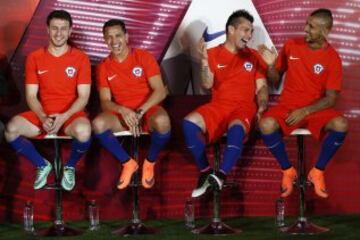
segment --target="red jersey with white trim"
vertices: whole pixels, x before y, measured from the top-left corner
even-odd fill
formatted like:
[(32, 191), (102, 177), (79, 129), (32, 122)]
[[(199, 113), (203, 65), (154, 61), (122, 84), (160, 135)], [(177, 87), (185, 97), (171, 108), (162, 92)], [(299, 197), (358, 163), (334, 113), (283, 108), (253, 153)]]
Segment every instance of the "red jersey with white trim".
[(155, 58), (147, 51), (139, 49), (131, 49), (127, 57), (123, 62), (119, 62), (112, 57), (111, 54), (100, 63), (97, 68), (97, 83), (98, 89), (103, 88), (109, 88), (116, 103), (129, 108), (135, 109), (145, 102), (151, 94), (153, 90), (151, 88), (149, 84), (149, 78), (160, 74), (160, 68)]
[(224, 45), (222, 44), (214, 48), (208, 49), (208, 58), (210, 70), (214, 73), (214, 85), (212, 89), (212, 102), (219, 102), (228, 105), (238, 106), (239, 105), (246, 106), (250, 108), (256, 107), (255, 95), (256, 93), (256, 80), (258, 79), (265, 78), (265, 71), (260, 65), (258, 53), (254, 50), (249, 48), (244, 48), (235, 54), (226, 49)]
[(75, 48), (71, 48), (64, 54), (58, 57), (53, 56), (46, 48), (42, 48), (30, 53), (26, 60), (26, 68), (25, 73), (26, 77), (25, 84), (39, 84), (39, 90), (40, 102), (46, 114), (58, 113), (62, 113), (68, 110), (77, 98), (77, 85), (82, 84), (91, 84), (91, 71), (89, 59), (85, 53)]
[(281, 72), (286, 72), (284, 83), (284, 87), (279, 101), (283, 104), (295, 107), (301, 107), (312, 104), (324, 96), (327, 89), (341, 91), (342, 71), (342, 65), (340, 57), (332, 46), (328, 43), (321, 49), (314, 50), (309, 47), (303, 38), (296, 38), (287, 41), (280, 52), (276, 62), (276, 68)]

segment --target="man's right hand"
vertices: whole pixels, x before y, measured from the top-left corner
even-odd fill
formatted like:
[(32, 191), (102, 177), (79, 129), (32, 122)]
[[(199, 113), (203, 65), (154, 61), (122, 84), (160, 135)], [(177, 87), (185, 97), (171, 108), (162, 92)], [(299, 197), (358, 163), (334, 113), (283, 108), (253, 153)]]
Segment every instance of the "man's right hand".
[(266, 46), (263, 44), (258, 46), (258, 51), (265, 63), (269, 66), (274, 66), (277, 55), (276, 51), (274, 47), (271, 48), (271, 50)]
[(208, 58), (207, 49), (206, 44), (204, 38), (201, 38), (198, 44), (198, 50), (197, 48), (200, 58), (200, 59), (202, 62), (206, 62), (207, 64)]
[(129, 108), (122, 106), (120, 111), (119, 111), (123, 119), (128, 127), (130, 131), (133, 135), (137, 136), (139, 131), (139, 120), (135, 111)]
[(54, 122), (54, 119), (50, 117), (46, 117), (40, 121), (42, 121), (42, 127), (48, 134), (51, 130)]

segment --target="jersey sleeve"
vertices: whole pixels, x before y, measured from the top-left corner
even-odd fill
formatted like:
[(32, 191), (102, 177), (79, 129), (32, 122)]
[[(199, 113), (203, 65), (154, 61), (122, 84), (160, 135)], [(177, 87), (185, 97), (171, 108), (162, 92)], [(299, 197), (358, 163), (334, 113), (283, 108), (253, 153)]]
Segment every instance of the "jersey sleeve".
[(341, 90), (342, 78), (342, 65), (340, 57), (336, 54), (336, 56), (330, 59), (333, 59), (330, 68), (329, 66), (329, 70), (326, 83), (326, 89), (336, 90), (339, 91)]
[(253, 50), (253, 54), (254, 54), (256, 61), (255, 59), (256, 65), (255, 80), (259, 79), (266, 78), (266, 70), (267, 66), (266, 64), (260, 55), (256, 50)]
[(289, 41), (287, 41), (284, 45), (280, 51), (279, 55), (277, 57), (276, 61), (275, 66), (278, 71), (283, 73), (284, 72), (286, 71), (288, 67), (287, 64), (287, 55), (289, 47)]
[(214, 55), (214, 50), (207, 50), (208, 55), (208, 59), (209, 69), (214, 75), (215, 73), (215, 68), (216, 70), (215, 66), (216, 66)]
[(91, 67), (90, 62), (88, 56), (84, 55), (82, 58), (80, 67), (78, 75), (77, 84), (91, 84)]
[(100, 91), (101, 88), (109, 88), (109, 85), (107, 80), (107, 76), (105, 64), (103, 61), (102, 63), (98, 64), (96, 68), (96, 79), (97, 87)]
[(33, 54), (31, 54), (27, 57), (25, 67), (25, 84), (39, 84), (39, 79), (38, 79), (36, 63), (35, 58)]

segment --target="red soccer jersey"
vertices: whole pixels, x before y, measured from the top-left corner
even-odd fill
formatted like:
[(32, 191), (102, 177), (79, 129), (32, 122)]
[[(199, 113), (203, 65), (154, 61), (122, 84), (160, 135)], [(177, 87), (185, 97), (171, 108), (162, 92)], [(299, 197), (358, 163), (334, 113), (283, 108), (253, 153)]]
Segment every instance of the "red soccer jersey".
[(89, 60), (86, 54), (75, 48), (70, 48), (66, 53), (59, 57), (54, 56), (48, 52), (47, 48), (42, 48), (33, 52), (27, 57), (26, 64), (26, 84), (39, 84), (39, 91), (40, 101), (46, 114), (59, 113), (66, 112), (77, 98), (77, 85), (82, 84), (91, 84), (91, 73)]
[(295, 107), (301, 107), (312, 104), (324, 96), (326, 89), (341, 91), (342, 71), (342, 67), (341, 60), (337, 53), (330, 44), (326, 43), (326, 47), (316, 50), (310, 49), (304, 39), (305, 38), (295, 38), (287, 41), (280, 52), (276, 62), (276, 68), (282, 72), (287, 72), (284, 81), (284, 87), (280, 99), (280, 103)]
[(255, 50), (248, 48), (242, 49), (236, 54), (232, 53), (226, 49), (224, 45), (222, 44), (214, 48), (208, 50), (209, 67), (214, 74), (214, 85), (212, 91), (212, 101), (220, 102), (229, 105), (237, 105), (241, 104), (250, 108), (256, 106), (255, 100), (256, 80), (265, 77), (264, 69), (260, 65), (258, 55)]
[(110, 88), (112, 96), (116, 103), (130, 108), (135, 109), (145, 102), (146, 100), (152, 92), (152, 90), (149, 84), (149, 78), (160, 74), (160, 69), (154, 57), (148, 51), (137, 49), (131, 49), (126, 59), (121, 63), (114, 59), (111, 54), (100, 63), (97, 68), (97, 81), (98, 89), (103, 88)]

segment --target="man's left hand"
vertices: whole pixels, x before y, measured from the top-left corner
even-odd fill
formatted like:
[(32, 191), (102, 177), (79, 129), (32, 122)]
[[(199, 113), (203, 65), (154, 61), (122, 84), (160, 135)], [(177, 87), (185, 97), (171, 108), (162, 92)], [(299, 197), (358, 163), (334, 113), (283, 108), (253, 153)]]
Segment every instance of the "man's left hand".
[(63, 113), (59, 114), (53, 114), (48, 116), (54, 119), (54, 121), (50, 130), (49, 132), (48, 130), (48, 134), (57, 134), (60, 129), (68, 118), (69, 118), (67, 114), (66, 113)]
[(257, 121), (261, 121), (260, 120), (264, 112), (266, 111), (267, 107), (265, 106), (260, 106), (258, 109), (257, 114), (256, 112), (257, 120)]
[(288, 125), (294, 125), (298, 123), (304, 119), (309, 113), (307, 109), (306, 111), (306, 108), (301, 108), (293, 111), (289, 114), (285, 121)]

